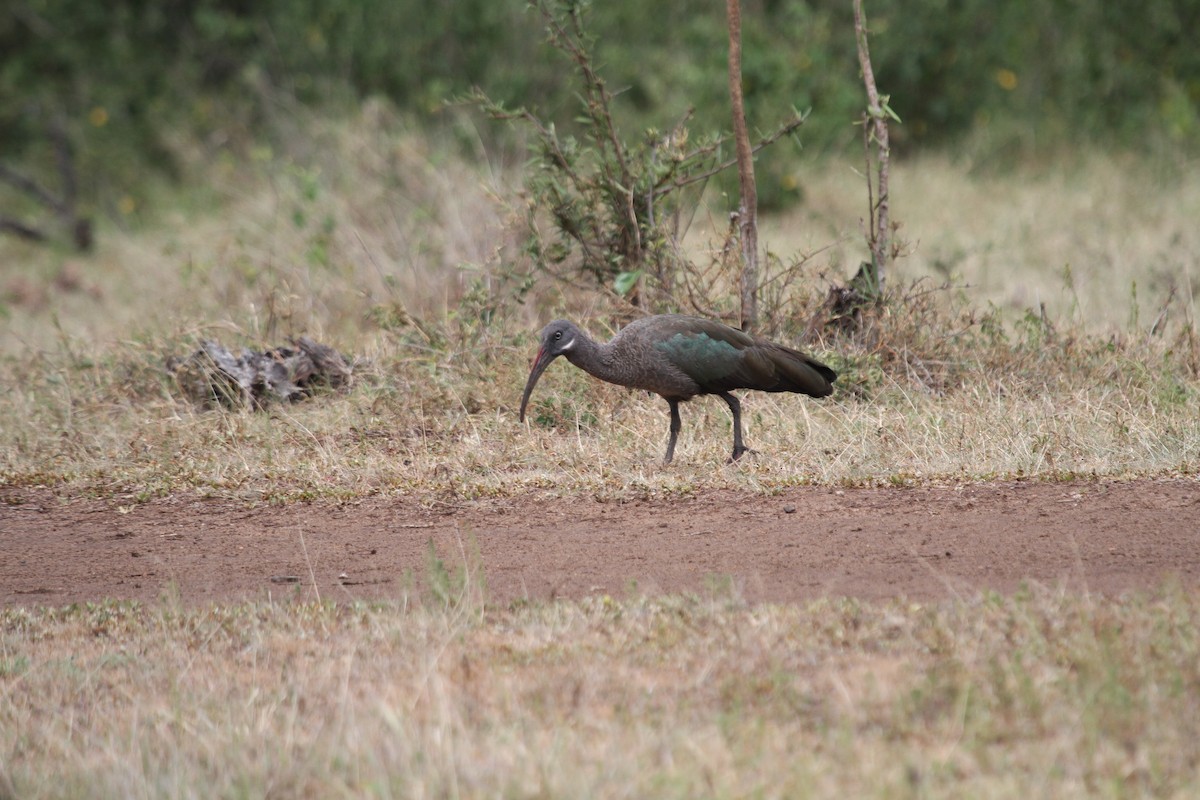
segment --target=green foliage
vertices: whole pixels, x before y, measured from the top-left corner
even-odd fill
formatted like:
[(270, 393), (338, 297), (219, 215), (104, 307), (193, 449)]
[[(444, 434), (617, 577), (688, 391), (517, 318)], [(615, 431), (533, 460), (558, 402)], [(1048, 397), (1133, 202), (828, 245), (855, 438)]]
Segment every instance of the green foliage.
[[(584, 16), (591, 4), (575, 0), (537, 0), (533, 4), (545, 24), (548, 42), (573, 67), (579, 108), (572, 124), (561, 126), (526, 108), (510, 110), (478, 89), (469, 98), (495, 119), (510, 121), (529, 130), (536, 149), (525, 184), (529, 193), (527, 250), (539, 267), (571, 281), (582, 274), (637, 304), (642, 303), (638, 283), (648, 280), (667, 305), (678, 305), (672, 294), (676, 271), (691, 269), (680, 254), (681, 217), (691, 217), (705, 182), (733, 164), (722, 160), (723, 139), (716, 133), (691, 142), (688, 111), (668, 132), (649, 127), (639, 141), (627, 142), (617, 121), (617, 99), (597, 67), (593, 51), (597, 43), (585, 30)], [(797, 115), (761, 144), (769, 143), (800, 126), (805, 117)], [(550, 237), (542, 231), (545, 219), (553, 223)]]
[[(665, 137), (652, 130), (632, 148), (624, 141), (613, 116), (613, 95), (595, 70), (590, 50), (593, 42), (584, 34), (580, 4), (576, 3), (539, 4), (551, 43), (572, 61), (577, 72), (580, 109), (575, 121), (581, 134), (560, 133), (558, 126), (523, 108), (511, 111), (478, 91), (471, 98), (495, 119), (509, 120), (529, 128), (537, 151), (526, 182), (530, 195), (527, 250), (541, 268), (570, 277), (581, 273), (625, 296), (634, 291), (644, 263), (668, 253), (672, 230), (667, 224), (679, 210), (679, 190), (675, 176), (708, 167), (714, 148), (710, 146), (697, 151), (686, 150), (687, 131), (680, 127)], [(551, 219), (555, 233), (548, 237), (542, 233), (542, 219)]]
[[(549, 42), (578, 72), (579, 111), (574, 121), (581, 130), (580, 136), (559, 132), (557, 125), (524, 108), (510, 111), (478, 89), (470, 98), (495, 119), (512, 121), (528, 127), (536, 144), (536, 155), (526, 184), (531, 196), (526, 249), (541, 268), (562, 274), (560, 267), (567, 265), (566, 276), (584, 273), (623, 296), (632, 293), (648, 254), (665, 252), (669, 243), (669, 228), (655, 221), (656, 211), (660, 220), (678, 209), (678, 194), (671, 182), (682, 165), (711, 157), (712, 147), (695, 156), (673, 140), (687, 139), (682, 127), (666, 138), (650, 132), (639, 146), (629, 147), (621, 136), (613, 115), (613, 94), (595, 68), (591, 51), (596, 42), (585, 33), (583, 19), (585, 4), (569, 0), (534, 3), (544, 22)], [(556, 234), (548, 240), (541, 232), (541, 218), (551, 218)]]
[[(548, 56), (536, 17), (515, 12), (518, 4), (469, 0), (437, 5), (403, 0), (272, 0), (251, 4), (235, 0), (118, 0), (100, 4), (78, 0), (11, 0), (0, 13), (0, 160), (21, 162), (29, 173), (54, 176), (54, 157), (45, 135), (48, 120), (63, 119), (79, 151), (84, 200), (125, 191), (155, 172), (178, 175), (177, 144), (187, 138), (238, 148), (268, 136), (289, 99), (321, 105), (380, 94), (431, 123), (444, 100), (478, 87), (504, 104), (537, 109), (542, 119), (574, 106), (573, 88), (561, 80), (561, 61)], [(876, 0), (868, 4), (873, 60), (880, 85), (906, 123), (893, 133), (897, 150), (956, 141), (971, 133), (994, 154), (1090, 139), (1134, 147), (1191, 146), (1200, 139), (1200, 53), (1191, 43), (1200, 24), (1200, 5), (1180, 0), (1119, 4), (1090, 0), (1013, 3)], [(614, 125), (640, 130), (694, 113), (695, 130), (727, 130), (726, 30), (720, 7), (694, 0), (668, 4), (600, 3), (588, 11), (595, 60), (622, 101)], [(749, 127), (765, 131), (792, 108), (813, 110), (802, 139), (808, 150), (858, 145), (854, 128), (862, 105), (849, 3), (769, 1), (747, 7), (743, 14), (743, 76)], [(758, 160), (760, 205), (770, 207), (800, 197), (795, 148), (774, 148)], [(16, 199), (0, 196), (10, 211)]]

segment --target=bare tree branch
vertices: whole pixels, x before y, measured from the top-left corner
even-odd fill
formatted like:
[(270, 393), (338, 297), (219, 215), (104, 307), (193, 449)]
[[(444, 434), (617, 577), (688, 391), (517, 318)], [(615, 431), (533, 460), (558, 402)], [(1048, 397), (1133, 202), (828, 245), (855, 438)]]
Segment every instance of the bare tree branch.
[[(790, 134), (800, 127), (807, 119), (807, 114), (797, 114), (794, 118), (783, 124), (775, 131), (759, 140), (751, 150), (752, 154), (756, 154), (763, 149), (783, 137)], [(681, 188), (697, 182), (706, 180), (738, 163), (737, 157), (719, 163), (707, 170), (674, 181), (672, 185)], [(696, 155), (714, 152), (718, 146), (726, 142), (727, 138), (723, 137), (711, 146), (697, 151)], [(660, 183), (659, 188), (664, 184)]]
[(0, 181), (7, 183), (31, 197), (40, 204), (55, 211), (61, 215), (64, 210), (63, 202), (35, 181), (5, 165), (0, 163)]
[(54, 145), (56, 160), (62, 186), (62, 196), (59, 211), (62, 216), (67, 217), (72, 216), (77, 203), (78, 187), (77, 175), (74, 159), (74, 152), (67, 134), (65, 124), (60, 117), (56, 117), (49, 127), (49, 133)]
[[(73, 151), (62, 119), (55, 119), (49, 126), (48, 134), (53, 143), (58, 171), (62, 185), (61, 195), (57, 196), (35, 180), (4, 164), (0, 164), (0, 182), (6, 183), (25, 194), (57, 216), (78, 250), (87, 251), (93, 247), (93, 237), (91, 221), (78, 213), (78, 182)], [(0, 229), (33, 241), (47, 241), (49, 237), (44, 232), (8, 217), (3, 217)]]
[(752, 153), (745, 118), (741, 74), (741, 35), (740, 0), (726, 0), (729, 35), (729, 82), (735, 143), (740, 182), (740, 205), (737, 213), (742, 260), (740, 282), (742, 329), (748, 331), (754, 330), (758, 323), (757, 303), (758, 259), (757, 228), (757, 194)]
[(0, 231), (8, 232), (30, 241), (42, 242), (46, 241), (48, 237), (41, 231), (25, 224), (19, 221), (6, 216), (0, 216)]
[[(858, 55), (868, 101), (863, 120), (864, 134), (864, 146), (866, 150), (869, 211), (869, 226), (867, 238), (872, 255), (878, 291), (883, 286), (890, 256), (889, 243), (890, 232), (888, 179), (889, 173), (890, 150), (887, 117), (895, 114), (887, 106), (888, 98), (879, 96), (869, 55), (865, 17), (862, 8), (862, 0), (853, 0), (856, 39)], [(872, 142), (875, 147), (875, 157), (877, 172), (873, 189), (871, 172), (872, 160)]]

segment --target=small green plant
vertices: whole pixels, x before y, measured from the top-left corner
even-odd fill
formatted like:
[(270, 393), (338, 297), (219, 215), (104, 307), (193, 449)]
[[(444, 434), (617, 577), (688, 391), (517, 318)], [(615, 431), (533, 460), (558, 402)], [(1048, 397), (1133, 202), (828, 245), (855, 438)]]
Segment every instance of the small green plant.
[[(583, 276), (638, 305), (645, 305), (642, 289), (651, 283), (660, 305), (681, 306), (675, 291), (677, 272), (693, 269), (678, 244), (708, 179), (735, 163), (721, 158), (725, 138), (713, 133), (693, 140), (688, 128), (690, 112), (666, 131), (650, 128), (633, 144), (624, 139), (614, 116), (614, 96), (596, 66), (592, 55), (593, 41), (584, 28), (588, 3), (575, 0), (535, 0), (532, 5), (543, 18), (549, 44), (567, 57), (576, 71), (581, 113), (564, 129), (526, 108), (509, 109), (477, 88), (468, 99), (493, 118), (523, 125), (532, 135), (536, 154), (525, 182), (529, 195), (526, 250), (541, 269), (570, 281)], [(797, 113), (757, 146), (756, 150), (796, 130), (804, 121), (804, 115)], [(552, 234), (543, 230), (548, 221)]]
[(30, 662), (28, 657), (24, 655), (14, 655), (8, 656), (0, 657), (0, 679), (7, 678), (16, 678), (27, 672), (30, 666)]
[(450, 567), (439, 553), (432, 538), (428, 539), (425, 560), (427, 589), (430, 599), (435, 606), (451, 611), (481, 612), (486, 599), (486, 581), (484, 577), (482, 557), (475, 537), (470, 535), (465, 545), (460, 541), (460, 564)]

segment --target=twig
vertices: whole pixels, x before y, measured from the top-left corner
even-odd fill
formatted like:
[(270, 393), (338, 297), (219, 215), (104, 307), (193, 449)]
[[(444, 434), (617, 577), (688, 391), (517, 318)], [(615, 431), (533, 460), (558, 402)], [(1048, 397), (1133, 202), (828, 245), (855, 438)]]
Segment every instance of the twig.
[[(895, 114), (887, 107), (888, 97), (881, 98), (877, 89), (869, 55), (865, 17), (862, 10), (862, 0), (854, 0), (853, 5), (858, 55), (868, 101), (863, 120), (864, 128), (864, 146), (866, 153), (869, 208), (869, 229), (867, 237), (874, 264), (877, 288), (882, 290), (888, 265), (890, 228), (888, 179), (890, 151), (887, 117)], [(873, 141), (876, 148), (877, 174), (876, 185), (878, 197), (874, 197), (871, 176), (871, 145)]]
[(729, 67), (728, 76), (740, 186), (740, 203), (737, 216), (742, 258), (740, 279), (741, 321), (743, 330), (751, 331), (758, 327), (757, 295), (758, 291), (758, 260), (757, 193), (752, 153), (745, 118), (741, 68), (741, 35), (740, 0), (727, 0), (726, 4), (729, 33)]
[(0, 163), (0, 180), (9, 184), (28, 195), (42, 205), (59, 213), (64, 213), (64, 206), (61, 200), (55, 197), (47, 190), (35, 181), (5, 165)]
[[(77, 209), (78, 182), (73, 152), (63, 122), (56, 119), (49, 127), (49, 136), (53, 143), (57, 165), (62, 185), (62, 196), (56, 196), (35, 180), (4, 164), (0, 164), (0, 181), (10, 185), (57, 215), (69, 233), (77, 249), (81, 251), (90, 250), (93, 244), (91, 221), (86, 217), (79, 215)], [(0, 231), (6, 231), (33, 241), (46, 241), (49, 237), (42, 231), (7, 217), (0, 217)]]
[(0, 231), (7, 231), (17, 236), (31, 241), (42, 242), (46, 241), (48, 237), (41, 231), (25, 224), (19, 221), (6, 216), (0, 216)]
[[(807, 119), (807, 114), (798, 114), (787, 122), (782, 124), (776, 131), (760, 140), (750, 151), (755, 154), (784, 136), (788, 135), (804, 124)], [(706, 180), (738, 163), (736, 157), (718, 163), (706, 171), (681, 179), (674, 181), (673, 186), (681, 188), (700, 181)], [(722, 137), (713, 145), (697, 151), (695, 155), (715, 151), (718, 146), (728, 141), (728, 137)]]
[(302, 528), (298, 528), (300, 542), (305, 563), (308, 570), (314, 593), (319, 604), (321, 601), (321, 596), (319, 586), (316, 580), (314, 570), (308, 553)]

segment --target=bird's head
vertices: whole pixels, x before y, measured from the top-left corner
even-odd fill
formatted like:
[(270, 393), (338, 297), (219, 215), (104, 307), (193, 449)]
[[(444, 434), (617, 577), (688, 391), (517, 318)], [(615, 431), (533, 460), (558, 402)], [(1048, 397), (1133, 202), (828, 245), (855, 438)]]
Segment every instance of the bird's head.
[(533, 389), (544, 370), (558, 356), (567, 355), (576, 347), (583, 334), (575, 324), (566, 320), (557, 320), (547, 325), (542, 331), (540, 347), (534, 360), (524, 391), (520, 407), (519, 419), (524, 422), (526, 408)]

